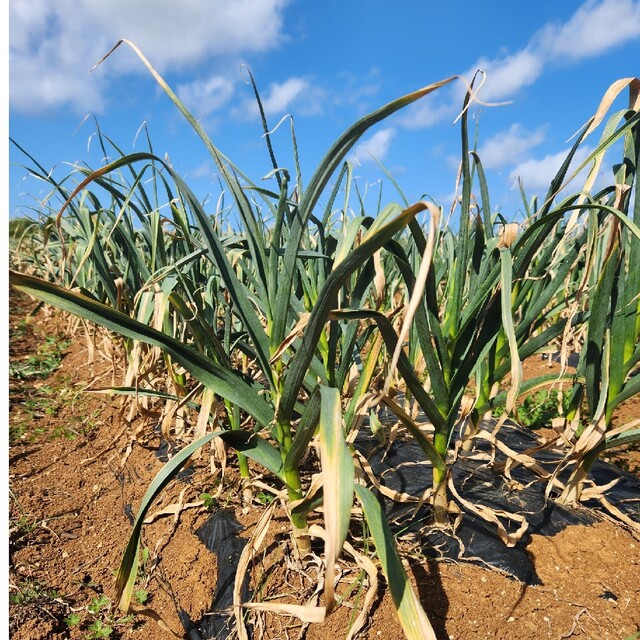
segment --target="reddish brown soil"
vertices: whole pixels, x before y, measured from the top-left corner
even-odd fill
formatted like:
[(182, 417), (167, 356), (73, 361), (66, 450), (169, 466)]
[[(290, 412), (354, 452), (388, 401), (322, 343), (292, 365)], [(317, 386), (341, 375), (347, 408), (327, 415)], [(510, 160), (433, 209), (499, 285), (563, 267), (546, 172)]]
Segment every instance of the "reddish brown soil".
[[(96, 355), (95, 364), (88, 364), (84, 340), (79, 333), (67, 349), (59, 369), (45, 380), (10, 380), (10, 633), (17, 640), (107, 637), (96, 635), (101, 625), (113, 628), (110, 638), (152, 639), (171, 638), (172, 634), (148, 615), (123, 620), (113, 605), (114, 575), (131, 530), (130, 516), (162, 463), (156, 455), (161, 440), (149, 427), (134, 437), (136, 422), (130, 428), (119, 417), (120, 401), (107, 396), (81, 393), (88, 384), (109, 384), (112, 364)], [(475, 566), (445, 562), (411, 563), (410, 572), (439, 639), (512, 638), (590, 638), (594, 640), (636, 638), (640, 628), (640, 540), (609, 520), (590, 527), (571, 527), (552, 537), (535, 536), (528, 548), (543, 586), (527, 587), (496, 572)], [(141, 570), (138, 586), (149, 592), (146, 606), (180, 637), (184, 636), (177, 612), (183, 610), (196, 621), (209, 609), (216, 580), (217, 561), (194, 534), (210, 514), (203, 505), (184, 509), (178, 516), (163, 516), (144, 528), (143, 543), (150, 553)], [(302, 604), (312, 595), (316, 576), (312, 566), (302, 576), (291, 556), (287, 518), (276, 510), (267, 538), (253, 565), (253, 589), (261, 585), (262, 600), (285, 595), (287, 601)], [(66, 327), (57, 316), (44, 317), (42, 310), (31, 324), (20, 323), (35, 304), (12, 295), (11, 334), (11, 360), (17, 363), (36, 352), (47, 336), (62, 338)], [(174, 481), (151, 510), (151, 514), (182, 499), (184, 504), (197, 502), (202, 491), (214, 491), (220, 478), (213, 480), (207, 456), (195, 461), (189, 482)], [(372, 639), (403, 637), (383, 580), (368, 625), (358, 637)], [(218, 505), (232, 507), (248, 538), (265, 508), (257, 498), (250, 507), (240, 507), (237, 476), (231, 460)], [(302, 627), (296, 619), (269, 613), (255, 619), (254, 638), (298, 638)], [(346, 638), (354, 597), (321, 623), (306, 627), (307, 639)], [(637, 448), (616, 457), (625, 468), (638, 472), (640, 456)], [(638, 404), (626, 403), (624, 418), (639, 417)], [(345, 590), (358, 574), (345, 563)], [(70, 627), (64, 620), (75, 614), (80, 623)], [(102, 596), (104, 608), (95, 612)]]

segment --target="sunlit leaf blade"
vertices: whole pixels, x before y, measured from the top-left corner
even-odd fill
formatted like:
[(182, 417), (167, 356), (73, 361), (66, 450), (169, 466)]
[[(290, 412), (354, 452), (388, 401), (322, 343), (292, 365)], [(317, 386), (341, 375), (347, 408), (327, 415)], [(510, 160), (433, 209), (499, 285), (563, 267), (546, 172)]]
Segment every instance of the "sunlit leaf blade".
[(511, 364), (511, 373), (510, 388), (507, 397), (506, 408), (507, 412), (511, 413), (515, 410), (515, 406), (522, 380), (523, 375), (522, 366), (518, 351), (518, 346), (515, 334), (514, 324), (511, 306), (512, 284), (512, 265), (511, 254), (507, 248), (500, 249), (501, 273), (501, 296), (502, 328), (506, 335), (509, 347)]
[(353, 503), (354, 479), (354, 464), (352, 455), (345, 441), (342, 417), (340, 393), (338, 389), (327, 387), (320, 387), (321, 404), (319, 428), (321, 462), (323, 479), (324, 515), (326, 532), (325, 549), (326, 574), (325, 581), (325, 605), (330, 612), (335, 606), (334, 581), (334, 573), (335, 563), (341, 551), (349, 529), (351, 508)]
[(229, 445), (242, 452), (282, 479), (281, 461), (277, 450), (257, 435), (240, 431), (217, 431), (206, 435), (181, 449), (162, 469), (157, 475), (147, 490), (141, 502), (125, 552), (116, 579), (116, 597), (119, 601), (119, 605), (122, 611), (128, 611), (136, 577), (138, 550), (142, 526), (147, 513), (156, 497), (179, 472), (193, 454), (215, 437), (219, 437)]
[(129, 541), (125, 550), (116, 579), (116, 597), (123, 612), (128, 612), (137, 574), (138, 551), (142, 526), (146, 515), (156, 497), (179, 472), (193, 454), (201, 447), (212, 440), (217, 434), (211, 433), (185, 447), (168, 462), (156, 476), (142, 499)]
[(408, 640), (436, 640), (436, 636), (432, 626), (420, 602), (412, 588), (396, 546), (393, 535), (386, 521), (381, 505), (372, 493), (367, 488), (356, 484), (355, 489), (358, 498), (362, 505), (366, 520), (373, 539), (378, 556), (380, 560), (382, 571), (387, 581), (400, 623)]
[(619, 255), (620, 249), (618, 240), (615, 238), (610, 252), (605, 256), (596, 288), (592, 295), (588, 325), (586, 351), (586, 365), (585, 369), (587, 396), (590, 415), (595, 415), (596, 405), (600, 396), (602, 381), (602, 363), (604, 359), (605, 337), (608, 328), (610, 307), (615, 298), (614, 290), (619, 263)]
[(393, 101), (364, 117), (349, 128), (332, 146), (324, 157), (310, 181), (305, 193), (301, 206), (304, 221), (315, 205), (331, 176), (349, 151), (367, 130), (377, 123), (385, 119), (394, 113), (427, 95), (454, 81), (457, 77), (453, 76), (422, 88)]
[(344, 420), (347, 433), (351, 430), (356, 413), (358, 409), (358, 404), (370, 386), (372, 378), (378, 366), (378, 360), (382, 348), (383, 342), (382, 336), (378, 336), (370, 345), (370, 349), (362, 370), (359, 374), (357, 385), (352, 398), (345, 412)]
[[(115, 386), (113, 387), (94, 387), (83, 389), (88, 393), (95, 393), (111, 395), (121, 395), (135, 397), (146, 397), (177, 402), (183, 400), (179, 396), (161, 391), (136, 387)], [(197, 402), (188, 401), (184, 404), (191, 409), (199, 410), (200, 406)]]

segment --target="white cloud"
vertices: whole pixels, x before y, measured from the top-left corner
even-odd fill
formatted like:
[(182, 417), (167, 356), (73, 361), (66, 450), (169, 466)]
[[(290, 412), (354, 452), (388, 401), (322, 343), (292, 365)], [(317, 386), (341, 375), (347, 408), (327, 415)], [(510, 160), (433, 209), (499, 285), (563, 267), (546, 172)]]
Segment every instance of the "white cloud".
[(173, 69), (199, 62), (211, 56), (237, 54), (252, 51), (263, 51), (272, 47), (281, 39), (282, 17), (281, 11), (286, 4), (286, 0), (235, 0), (231, 2), (224, 0), (185, 0), (178, 2), (171, 0), (109, 0), (109, 2), (86, 2), (81, 5), (90, 5), (90, 15), (101, 24), (108, 24), (110, 33), (134, 41), (159, 70)]
[(263, 107), (266, 114), (276, 114), (285, 112), (294, 101), (299, 98), (301, 94), (309, 88), (309, 82), (302, 78), (293, 77), (286, 80), (282, 83), (276, 83), (272, 84), (266, 97), (263, 101)]
[[(310, 80), (299, 77), (291, 77), (280, 83), (271, 83), (266, 92), (261, 91), (258, 85), (258, 89), (263, 108), (267, 116), (281, 116), (295, 109), (296, 113), (302, 115), (316, 115), (322, 111), (323, 97), (325, 93), (322, 89), (314, 85)], [(235, 118), (246, 120), (257, 118), (259, 113), (254, 94), (251, 91), (251, 95), (244, 98), (238, 107), (232, 110), (232, 114)]]
[(640, 36), (640, 3), (636, 0), (586, 0), (566, 23), (548, 24), (536, 32), (525, 47), (515, 53), (492, 59), (480, 58), (465, 75), (469, 80), (478, 68), (487, 72), (487, 79), (479, 96), (484, 101), (502, 100), (511, 97), (523, 88), (531, 85), (541, 76), (547, 64), (569, 61), (577, 61), (603, 53)]
[[(520, 178), (527, 194), (531, 194), (547, 190), (552, 180), (569, 154), (569, 149), (553, 154), (549, 154), (540, 159), (530, 159), (518, 164), (509, 174), (509, 180), (515, 182)], [(567, 177), (591, 154), (594, 149), (586, 145), (578, 149), (572, 161)], [(571, 185), (575, 191), (579, 191), (586, 178), (587, 169), (585, 169), (572, 181)]]
[(632, 0), (604, 0), (600, 2), (587, 0), (565, 24), (548, 26), (539, 32), (537, 36), (539, 49), (552, 59), (569, 58), (575, 60), (594, 56), (621, 45), (632, 39), (640, 37), (640, 3)]
[[(457, 99), (452, 100), (450, 91), (443, 100), (441, 93), (428, 95), (403, 110), (402, 114), (397, 117), (397, 121), (400, 126), (409, 129), (425, 128), (430, 127), (448, 118), (453, 120), (462, 106), (462, 101)], [(439, 89), (440, 93), (447, 89)]]
[(356, 149), (350, 158), (351, 162), (361, 163), (376, 160), (382, 162), (389, 150), (392, 141), (396, 134), (396, 128), (385, 128), (378, 131), (357, 146)]
[(473, 68), (463, 75), (470, 80), (478, 68), (486, 72), (486, 80), (478, 96), (484, 101), (492, 101), (503, 100), (512, 96), (521, 89), (534, 83), (541, 76), (543, 69), (543, 61), (539, 54), (524, 48), (515, 54), (493, 60), (481, 59), (477, 61)]
[[(511, 99), (521, 90), (535, 83), (549, 64), (573, 62), (604, 53), (631, 40), (640, 38), (640, 2), (636, 0), (586, 0), (567, 22), (548, 24), (535, 32), (524, 47), (512, 53), (508, 52), (493, 58), (481, 57), (462, 75), (469, 83), (477, 70), (486, 71), (486, 80), (477, 97), (486, 103)], [(466, 87), (460, 82), (429, 96), (408, 108), (398, 120), (399, 124), (408, 129), (428, 127), (449, 118), (453, 119), (461, 109)]]
[(47, 20), (46, 9), (47, 3), (43, 0), (12, 0), (10, 7), (10, 24), (11, 28), (10, 32), (11, 48), (24, 49), (28, 47), (31, 39), (44, 32), (46, 27)]
[(514, 123), (508, 130), (499, 132), (482, 144), (478, 150), (480, 158), (485, 169), (494, 169), (513, 164), (523, 161), (528, 151), (544, 141), (545, 133), (545, 127), (541, 127), (532, 132), (528, 131), (518, 123)]
[[(487, 102), (503, 100), (512, 96), (520, 89), (534, 83), (543, 72), (543, 62), (536, 54), (524, 48), (517, 53), (494, 59), (481, 58), (468, 70), (461, 74), (469, 84), (478, 69), (486, 71), (486, 78), (478, 95), (481, 100)], [(467, 85), (461, 81), (457, 81), (454, 85), (445, 87), (429, 95), (407, 108), (398, 118), (398, 123), (407, 129), (426, 128), (448, 119), (453, 121), (462, 109), (464, 96), (467, 90)], [(475, 86), (477, 90), (481, 78), (477, 78)]]
[(179, 3), (172, 0), (120, 0), (75, 2), (71, 0), (12, 0), (9, 6), (10, 22), (10, 101), (13, 109), (31, 113), (43, 112), (52, 107), (67, 105), (80, 112), (90, 109), (98, 111), (102, 108), (110, 77), (128, 72), (147, 73), (132, 52), (119, 51), (95, 72), (88, 76), (88, 69), (121, 38), (128, 38), (138, 46), (159, 72), (180, 71), (217, 56), (237, 56), (244, 53), (269, 50), (283, 41), (283, 9), (290, 0), (233, 0), (185, 0)]
[(193, 82), (178, 85), (176, 90), (179, 97), (185, 104), (189, 110), (193, 112), (197, 117), (205, 117), (218, 109), (229, 101), (233, 95), (234, 89), (232, 81), (222, 76), (215, 75), (206, 80), (197, 80)]
[[(87, 73), (91, 65), (113, 44), (103, 34), (89, 28), (89, 21), (81, 19), (82, 10), (74, 14), (75, 5), (66, 0), (50, 3), (45, 0), (15, 0), (9, 4), (10, 22), (10, 106), (19, 111), (34, 113), (72, 103), (78, 112), (94, 109), (98, 111), (102, 108), (101, 83), (96, 76), (90, 77)], [(72, 19), (75, 14), (78, 18)]]

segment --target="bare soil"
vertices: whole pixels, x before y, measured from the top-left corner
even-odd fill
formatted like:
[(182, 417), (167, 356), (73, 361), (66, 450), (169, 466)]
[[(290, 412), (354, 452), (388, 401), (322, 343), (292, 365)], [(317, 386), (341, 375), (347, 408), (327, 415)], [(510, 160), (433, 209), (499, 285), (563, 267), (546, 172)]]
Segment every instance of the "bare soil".
[[(88, 386), (110, 385), (114, 364), (96, 352), (92, 364), (81, 332), (75, 332), (62, 351), (60, 366), (48, 376), (19, 378), (14, 368), (10, 381), (10, 542), (10, 634), (16, 640), (101, 638), (156, 639), (186, 636), (178, 612), (183, 611), (196, 622), (210, 609), (218, 571), (217, 558), (201, 542), (195, 533), (217, 508), (231, 508), (243, 529), (241, 535), (249, 539), (270, 495), (257, 487), (252, 504), (242, 506), (240, 485), (232, 456), (216, 503), (202, 504), (201, 493), (215, 494), (222, 480), (212, 475), (208, 452), (193, 463), (187, 475), (171, 484), (151, 510), (152, 515), (174, 507), (143, 528), (144, 554), (136, 588), (138, 615), (119, 615), (114, 599), (114, 576), (130, 533), (133, 516), (146, 489), (163, 464), (158, 454), (162, 443), (156, 430), (137, 428), (149, 422), (125, 422), (119, 398), (82, 392)], [(593, 527), (573, 526), (552, 537), (534, 536), (527, 548), (543, 585), (526, 586), (499, 573), (475, 565), (442, 561), (409, 562), (409, 571), (439, 639), (512, 638), (522, 640), (544, 638), (623, 639), (640, 637), (640, 538), (606, 517)], [(251, 568), (254, 600), (282, 599), (299, 605), (313, 599), (317, 577), (312, 566), (303, 573), (295, 566), (285, 513), (276, 508), (269, 533)], [(310, 640), (344, 638), (360, 602), (357, 569), (342, 562), (344, 603), (321, 624), (302, 625), (297, 619), (267, 612), (253, 617), (253, 638), (298, 638), (303, 631)], [(67, 320), (40, 310), (30, 322), (23, 321), (36, 303), (11, 293), (10, 358), (17, 365), (69, 338)], [(358, 638), (374, 639), (403, 637), (383, 578), (368, 623)], [(640, 451), (630, 447), (608, 457), (636, 475), (640, 467)], [(640, 417), (638, 401), (623, 405), (617, 420)]]

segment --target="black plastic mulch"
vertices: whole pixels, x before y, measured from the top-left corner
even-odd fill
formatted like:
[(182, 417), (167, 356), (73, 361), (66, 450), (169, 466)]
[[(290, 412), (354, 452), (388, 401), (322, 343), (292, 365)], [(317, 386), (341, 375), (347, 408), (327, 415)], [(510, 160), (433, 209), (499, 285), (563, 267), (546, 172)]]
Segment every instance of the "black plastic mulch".
[[(515, 546), (509, 547), (500, 539), (496, 525), (486, 521), (461, 505), (461, 517), (454, 533), (430, 526), (431, 516), (430, 506), (423, 506), (415, 513), (415, 504), (394, 502), (378, 494), (393, 530), (400, 536), (411, 534), (427, 557), (452, 559), (490, 566), (528, 585), (541, 584), (526, 548), (533, 534), (552, 536), (571, 525), (590, 525), (602, 519), (602, 506), (595, 501), (576, 508), (564, 507), (545, 497), (546, 482), (522, 465), (511, 470), (511, 482), (483, 459), (472, 458), (479, 453), (492, 454), (491, 444), (487, 440), (476, 439), (471, 456), (460, 455), (451, 467), (454, 486), (466, 501), (493, 509), (526, 516), (529, 528)], [(218, 510), (196, 533), (204, 545), (218, 557), (217, 583), (210, 611), (199, 621), (193, 624), (184, 613), (181, 617), (186, 633), (191, 639), (220, 640), (229, 637), (236, 621), (229, 613), (236, 567), (246, 540), (239, 536), (242, 529), (230, 511)], [(419, 497), (432, 485), (432, 468), (422, 449), (412, 440), (397, 440), (386, 449), (370, 433), (362, 429), (355, 441), (355, 448), (366, 457), (380, 483), (393, 490)], [(636, 522), (640, 522), (640, 479), (614, 466), (597, 460), (592, 467), (591, 479), (601, 487), (618, 478), (616, 485), (605, 492), (607, 500)], [(539, 444), (534, 433), (508, 422), (499, 431), (498, 438), (514, 451), (521, 453)], [(560, 450), (537, 451), (534, 457), (547, 471), (552, 472), (564, 456)], [(507, 532), (514, 533), (520, 524), (501, 517)], [(506, 460), (506, 456), (496, 450), (494, 461), (498, 465)], [(249, 599), (249, 587), (245, 580), (243, 598)], [(570, 473), (569, 469), (559, 477), (564, 482)], [(485, 428), (488, 432), (495, 425), (487, 424)]]
[[(428, 525), (431, 519), (430, 507), (424, 506), (414, 515), (415, 505), (398, 503), (380, 496), (393, 529), (399, 534), (414, 533), (420, 542), (424, 554), (431, 557), (442, 557), (489, 565), (529, 585), (541, 584), (526, 549), (533, 533), (552, 536), (570, 525), (590, 525), (602, 519), (602, 506), (594, 500), (575, 508), (561, 506), (545, 496), (546, 482), (522, 465), (511, 470), (512, 482), (482, 459), (473, 459), (473, 454), (492, 452), (488, 440), (476, 439), (471, 457), (460, 455), (451, 468), (454, 485), (461, 496), (470, 503), (525, 516), (530, 526), (515, 547), (509, 547), (500, 539), (496, 526), (460, 505), (462, 513), (455, 535)], [(420, 497), (431, 485), (432, 477), (431, 465), (418, 445), (412, 440), (397, 440), (386, 450), (371, 435), (361, 433), (356, 440), (356, 448), (366, 457), (374, 472), (384, 485), (393, 490)], [(614, 466), (598, 460), (593, 465), (590, 478), (600, 487), (618, 478), (618, 483), (604, 493), (609, 502), (634, 521), (640, 522), (640, 479)], [(508, 422), (501, 428), (497, 437), (511, 449), (519, 453), (535, 447), (538, 443), (535, 434)], [(561, 450), (537, 451), (533, 457), (548, 471), (552, 472), (563, 457)], [(508, 533), (515, 533), (520, 523), (500, 518)], [(497, 465), (505, 461), (507, 456), (496, 450), (494, 460)], [(569, 468), (558, 477), (565, 482), (570, 472)], [(488, 432), (494, 425), (485, 425)]]

